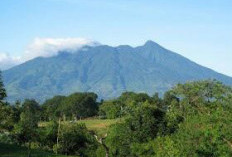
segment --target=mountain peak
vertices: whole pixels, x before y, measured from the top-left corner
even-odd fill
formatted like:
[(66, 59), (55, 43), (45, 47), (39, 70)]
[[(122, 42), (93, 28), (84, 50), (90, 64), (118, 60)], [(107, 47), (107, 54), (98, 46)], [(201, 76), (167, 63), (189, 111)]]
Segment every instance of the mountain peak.
[(149, 40), (143, 45), (146, 46), (156, 46), (159, 45), (155, 42), (151, 40)]

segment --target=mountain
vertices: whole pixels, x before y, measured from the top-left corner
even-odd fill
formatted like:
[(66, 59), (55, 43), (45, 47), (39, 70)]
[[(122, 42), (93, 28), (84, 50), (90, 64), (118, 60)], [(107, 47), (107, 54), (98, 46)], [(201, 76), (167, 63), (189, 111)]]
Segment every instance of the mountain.
[(177, 83), (182, 83), (193, 80), (212, 79), (217, 79), (228, 85), (232, 85), (232, 78), (221, 74), (199, 65), (180, 55), (166, 49), (152, 41), (147, 41), (143, 46), (133, 47), (126, 45), (115, 47), (105, 45), (101, 45), (94, 47), (86, 46), (75, 52), (60, 52), (55, 56), (47, 58), (39, 57), (12, 68), (3, 72), (3, 76), (8, 95), (9, 100), (14, 100), (28, 98), (34, 98), (41, 101), (58, 94), (66, 95), (75, 92), (79, 92), (88, 91), (95, 92), (102, 98), (110, 98), (118, 96), (124, 91), (146, 92), (153, 95), (156, 91), (162, 93)]

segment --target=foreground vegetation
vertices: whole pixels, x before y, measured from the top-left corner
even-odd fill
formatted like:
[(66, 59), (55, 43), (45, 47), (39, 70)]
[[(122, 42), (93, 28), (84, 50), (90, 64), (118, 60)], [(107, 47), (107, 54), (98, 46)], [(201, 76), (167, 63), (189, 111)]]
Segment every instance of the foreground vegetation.
[[(21, 147), (16, 145), (10, 144), (0, 143), (0, 157), (23, 157), (28, 156), (28, 149), (25, 147)], [(43, 151), (39, 150), (33, 150), (35, 149), (31, 150), (31, 157), (65, 157), (65, 155), (56, 155), (56, 154)]]
[(11, 151), (9, 156), (21, 156), (36, 156), (36, 154), (43, 152), (54, 152), (52, 153), (45, 153), (40, 156), (55, 156), (57, 154), (92, 157), (101, 157), (105, 156), (116, 157), (146, 157), (150, 156), (165, 157), (170, 156), (172, 157), (205, 156), (209, 157), (214, 156), (232, 157), (232, 88), (214, 80), (209, 80), (205, 81), (199, 81), (176, 85), (174, 88), (166, 92), (161, 99), (158, 94), (151, 96), (144, 93), (140, 93), (126, 92), (116, 99), (98, 102), (96, 93), (75, 93), (68, 96), (57, 96), (44, 102), (43, 104), (39, 104), (34, 100), (26, 100), (22, 103), (18, 102), (10, 105), (5, 102), (6, 93), (3, 85), (0, 81), (0, 140), (2, 147), (2, 152), (7, 152)]

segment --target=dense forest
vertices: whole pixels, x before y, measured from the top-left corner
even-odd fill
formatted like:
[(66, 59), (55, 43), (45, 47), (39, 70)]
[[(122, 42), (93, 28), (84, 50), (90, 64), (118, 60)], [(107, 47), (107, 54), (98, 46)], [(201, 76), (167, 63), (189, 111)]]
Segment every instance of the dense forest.
[[(35, 156), (34, 149), (49, 152), (53, 152), (54, 156), (64, 155), (90, 157), (147, 157), (151, 156), (164, 157), (182, 157), (195, 156), (206, 157), (219, 156), (228, 157), (232, 156), (232, 88), (221, 83), (215, 80), (205, 80), (185, 83), (177, 85), (165, 93), (162, 97), (157, 93), (152, 96), (145, 93), (123, 92), (120, 97), (110, 100), (99, 100), (95, 93), (76, 93), (66, 96), (56, 96), (40, 104), (34, 100), (28, 99), (21, 102), (17, 101), (11, 104), (6, 101), (7, 95), (3, 82), (0, 80), (0, 147), (7, 144), (13, 147), (17, 146), (27, 150), (27, 156)], [(116, 120), (101, 134), (88, 128), (85, 123), (77, 123), (83, 120), (97, 120), (95, 119), (112, 120)]]

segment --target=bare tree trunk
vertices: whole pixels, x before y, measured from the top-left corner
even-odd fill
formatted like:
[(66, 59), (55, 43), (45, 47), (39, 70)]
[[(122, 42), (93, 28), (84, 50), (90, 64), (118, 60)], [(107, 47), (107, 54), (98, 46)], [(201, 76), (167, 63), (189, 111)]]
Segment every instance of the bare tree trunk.
[(73, 114), (73, 119), (76, 123), (77, 119), (77, 115), (75, 114)]
[(61, 120), (65, 122), (66, 120), (67, 119), (65, 114), (62, 114), (61, 118), (62, 117), (61, 119), (63, 119)]
[(102, 138), (98, 139), (97, 135), (94, 135), (98, 142), (102, 145), (105, 150), (106, 154), (105, 153), (105, 157), (109, 157), (109, 149), (106, 145), (104, 141), (104, 140), (107, 136), (107, 133), (104, 138)]
[(106, 153), (105, 157), (109, 157), (109, 149), (104, 142), (104, 140), (102, 140), (102, 144), (106, 152)]
[(231, 150), (232, 150), (232, 143), (226, 139), (224, 137), (223, 140), (227, 143)]
[[(59, 118), (58, 126), (57, 139), (57, 149), (58, 149), (59, 141), (60, 128), (61, 124), (61, 118)], [(56, 149), (56, 154), (58, 154), (58, 150), (57, 151)]]
[(28, 157), (31, 157), (31, 142), (29, 142), (28, 149)]

